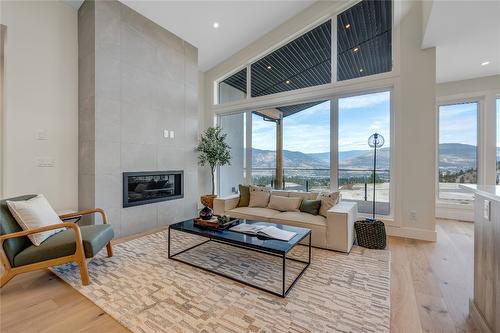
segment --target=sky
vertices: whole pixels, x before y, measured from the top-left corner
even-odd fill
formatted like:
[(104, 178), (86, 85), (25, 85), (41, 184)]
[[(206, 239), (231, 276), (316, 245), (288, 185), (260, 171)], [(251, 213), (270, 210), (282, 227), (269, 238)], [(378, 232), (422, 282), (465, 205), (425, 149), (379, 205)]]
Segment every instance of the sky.
[(478, 104), (474, 102), (470, 103), (467, 103), (439, 106), (439, 143), (459, 143), (473, 145), (477, 145), (477, 112)]
[[(382, 134), (386, 140), (384, 147), (389, 147), (390, 107), (390, 91), (359, 96), (339, 99), (339, 150), (342, 151), (370, 149), (367, 143), (368, 137), (375, 132)], [(305, 153), (320, 153), (330, 151), (330, 100), (285, 118), (284, 123), (284, 150), (299, 151)], [(274, 123), (263, 121), (261, 117), (253, 114), (252, 129), (252, 139), (253, 147), (258, 149), (275, 150), (275, 127)]]

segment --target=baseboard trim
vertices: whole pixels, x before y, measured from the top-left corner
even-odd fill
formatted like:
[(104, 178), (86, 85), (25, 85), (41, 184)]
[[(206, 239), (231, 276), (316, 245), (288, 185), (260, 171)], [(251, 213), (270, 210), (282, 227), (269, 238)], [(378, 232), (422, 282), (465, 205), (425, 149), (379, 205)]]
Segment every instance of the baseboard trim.
[(476, 306), (472, 298), (469, 301), (469, 314), (474, 322), (481, 333), (493, 333), (493, 332), (489, 327), (486, 321)]
[(430, 230), (414, 228), (404, 227), (397, 227), (388, 225), (386, 228), (387, 233), (389, 236), (393, 236), (413, 239), (436, 242), (437, 238), (437, 232), (434, 230)]
[(439, 218), (451, 219), (470, 222), (474, 222), (474, 210), (472, 205), (466, 205), (443, 203), (436, 203), (436, 217)]

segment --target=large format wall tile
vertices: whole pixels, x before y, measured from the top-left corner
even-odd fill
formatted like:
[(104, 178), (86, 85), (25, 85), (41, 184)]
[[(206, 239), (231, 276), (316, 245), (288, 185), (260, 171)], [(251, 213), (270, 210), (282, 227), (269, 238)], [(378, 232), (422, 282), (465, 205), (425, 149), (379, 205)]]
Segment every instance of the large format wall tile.
[(157, 170), (157, 145), (153, 144), (143, 144), (123, 143), (121, 146), (121, 171), (124, 172), (149, 171)]
[(98, 95), (95, 102), (95, 139), (98, 141), (106, 141), (121, 142), (121, 101), (109, 99)]
[[(79, 12), (80, 82), (80, 134), (79, 139), (80, 155), (80, 208), (89, 208), (95, 205), (105, 209), (117, 236), (124, 236), (196, 216), (197, 203), (199, 199), (198, 186), (197, 156), (194, 150), (198, 139), (198, 82), (197, 49), (134, 11), (118, 1), (92, 1), (86, 0)], [(185, 174), (183, 199), (126, 208), (122, 208), (122, 172), (153, 171), (184, 170)], [(164, 138), (164, 130), (175, 133), (175, 138)]]

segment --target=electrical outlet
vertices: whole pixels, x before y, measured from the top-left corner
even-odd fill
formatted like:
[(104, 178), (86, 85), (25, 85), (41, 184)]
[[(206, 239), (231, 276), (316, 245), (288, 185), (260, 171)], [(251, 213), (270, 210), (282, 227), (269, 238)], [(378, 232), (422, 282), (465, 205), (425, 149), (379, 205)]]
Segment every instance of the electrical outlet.
[(416, 211), (410, 211), (409, 216), (410, 216), (410, 220), (415, 221), (417, 220), (417, 215)]

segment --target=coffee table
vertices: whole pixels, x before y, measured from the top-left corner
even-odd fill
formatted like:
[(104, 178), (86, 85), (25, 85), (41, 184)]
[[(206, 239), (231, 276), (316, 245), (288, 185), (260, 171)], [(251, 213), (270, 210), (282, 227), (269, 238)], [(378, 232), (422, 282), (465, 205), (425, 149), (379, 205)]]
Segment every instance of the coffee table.
[[(242, 223), (252, 224), (257, 223), (276, 227), (285, 230), (297, 233), (290, 241), (284, 241), (245, 234), (228, 230), (215, 230), (199, 227), (194, 224), (193, 220), (188, 220), (170, 225), (168, 231), (168, 258), (213, 273), (278, 296), (285, 297), (298, 280), (303, 274), (310, 264), (311, 260), (311, 231), (310, 229), (250, 220), (242, 220)], [(270, 290), (218, 271), (203, 267), (179, 258), (179, 255), (209, 242), (215, 242), (262, 253), (275, 256), (282, 258), (282, 288), (281, 292)], [(190, 247), (174, 254), (171, 253), (171, 230), (173, 230), (204, 237), (208, 239), (196, 245)], [(305, 264), (305, 265), (287, 289), (285, 278), (287, 259)], [(287, 257), (287, 254), (300, 242), (307, 237), (309, 237), (308, 248), (308, 260), (305, 261), (294, 258)]]

